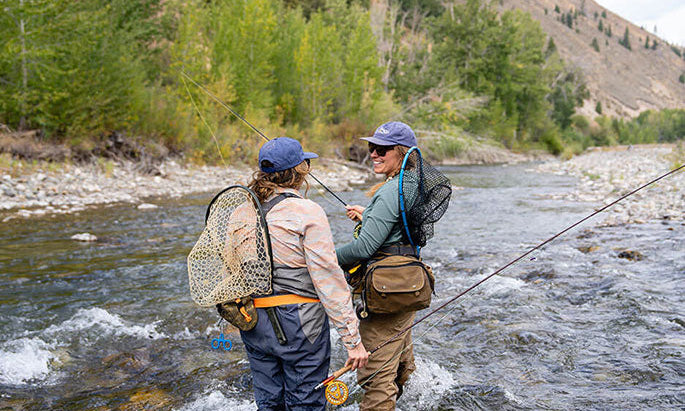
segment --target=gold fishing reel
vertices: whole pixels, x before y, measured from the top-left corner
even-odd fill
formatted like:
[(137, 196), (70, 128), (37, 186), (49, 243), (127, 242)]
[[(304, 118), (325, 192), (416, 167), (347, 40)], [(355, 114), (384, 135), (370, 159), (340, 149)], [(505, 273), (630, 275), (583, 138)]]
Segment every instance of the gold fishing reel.
[(333, 380), (326, 385), (325, 392), (325, 397), (327, 401), (331, 404), (336, 406), (344, 404), (347, 400), (349, 395), (349, 390), (347, 386), (344, 382), (337, 380)]

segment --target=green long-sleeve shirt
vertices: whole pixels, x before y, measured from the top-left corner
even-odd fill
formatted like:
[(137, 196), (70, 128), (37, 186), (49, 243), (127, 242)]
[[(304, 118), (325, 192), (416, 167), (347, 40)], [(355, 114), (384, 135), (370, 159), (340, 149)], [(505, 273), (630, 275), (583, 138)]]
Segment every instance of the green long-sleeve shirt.
[[(351, 242), (335, 249), (339, 264), (343, 266), (368, 259), (380, 248), (389, 245), (401, 243), (403, 239), (402, 234), (403, 227), (399, 207), (399, 177), (394, 177), (381, 186), (373, 196), (370, 203), (362, 213), (362, 227), (358, 237)], [(416, 196), (410, 194), (416, 190), (405, 190), (406, 204), (411, 204)], [(408, 172), (404, 175), (407, 180), (404, 184), (416, 183), (415, 174)]]

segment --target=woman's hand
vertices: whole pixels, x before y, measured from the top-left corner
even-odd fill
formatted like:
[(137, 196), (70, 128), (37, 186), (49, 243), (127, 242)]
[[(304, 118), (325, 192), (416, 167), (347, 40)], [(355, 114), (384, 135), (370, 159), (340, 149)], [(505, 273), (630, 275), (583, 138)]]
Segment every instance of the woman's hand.
[(358, 205), (349, 205), (347, 206), (346, 207), (346, 213), (347, 217), (354, 221), (358, 222), (362, 221), (362, 214), (365, 209), (366, 208)]
[(351, 370), (354, 370), (358, 368), (363, 368), (367, 366), (368, 360), (369, 355), (361, 341), (353, 348), (347, 349), (348, 353), (348, 358), (346, 362), (345, 366), (351, 366)]

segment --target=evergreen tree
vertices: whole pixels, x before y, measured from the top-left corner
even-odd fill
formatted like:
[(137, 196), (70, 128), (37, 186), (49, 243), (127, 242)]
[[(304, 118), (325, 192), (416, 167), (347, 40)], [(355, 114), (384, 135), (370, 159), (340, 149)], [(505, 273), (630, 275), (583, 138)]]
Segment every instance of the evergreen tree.
[(647, 49), (649, 48), (649, 36), (646, 36), (645, 45), (644, 43), (644, 48)]
[(558, 5), (555, 5), (555, 9), (553, 10), (557, 13), (560, 13), (560, 9)]
[(629, 33), (629, 29), (630, 28), (626, 27), (623, 38), (621, 39), (619, 39), (619, 43), (627, 49), (630, 50), (632, 50), (630, 42)]
[(596, 113), (598, 113), (600, 116), (602, 113), (602, 106), (601, 101), (597, 101), (595, 109)]
[(606, 32), (607, 36), (611, 38), (612, 36), (612, 30), (611, 25), (609, 25)]
[(601, 19), (599, 20), (598, 29), (601, 32), (605, 31), (604, 30), (604, 28), (602, 20)]
[(607, 15), (605, 10), (603, 10), (601, 14), (601, 15), (605, 20), (607, 17)]
[(557, 48), (555, 43), (552, 37), (550, 37), (546, 48), (545, 54), (545, 58), (547, 58), (549, 57), (557, 51)]
[(593, 49), (597, 52), (599, 52), (600, 51), (598, 43), (596, 38), (593, 38), (591, 45)]

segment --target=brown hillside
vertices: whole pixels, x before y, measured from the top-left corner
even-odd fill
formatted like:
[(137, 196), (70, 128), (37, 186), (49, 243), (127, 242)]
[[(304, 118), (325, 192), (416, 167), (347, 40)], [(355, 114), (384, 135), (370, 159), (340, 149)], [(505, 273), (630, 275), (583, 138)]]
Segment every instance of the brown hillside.
[[(596, 116), (595, 108), (597, 101), (601, 102), (604, 114), (622, 116), (635, 116), (646, 109), (685, 108), (685, 84), (679, 82), (679, 76), (685, 72), (685, 59), (677, 55), (666, 41), (642, 29), (590, 0), (500, 0), (501, 7), (505, 9), (517, 8), (528, 12), (539, 22), (546, 33), (553, 38), (560, 54), (568, 63), (580, 68), (584, 72), (591, 97), (580, 110), (582, 114), (592, 117)], [(573, 14), (577, 10), (577, 16), (573, 21), (572, 29), (560, 21), (562, 13)], [(624, 34), (627, 26), (632, 52), (618, 43)], [(591, 44), (596, 37), (599, 48), (598, 53)], [(598, 28), (601, 19), (605, 31), (601, 33)], [(650, 48), (645, 49), (645, 40), (648, 35)], [(651, 48), (654, 39), (658, 43), (655, 50)], [(612, 34), (610, 38), (606, 32), (610, 25)], [(678, 47), (682, 56), (685, 51), (684, 47)], [(559, 7), (560, 13), (555, 12), (555, 6)], [(606, 11), (606, 18), (602, 17), (602, 11)]]

